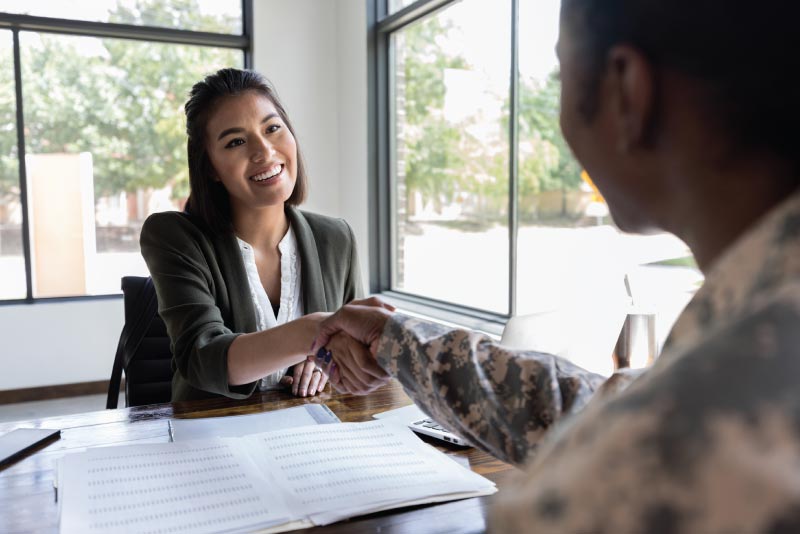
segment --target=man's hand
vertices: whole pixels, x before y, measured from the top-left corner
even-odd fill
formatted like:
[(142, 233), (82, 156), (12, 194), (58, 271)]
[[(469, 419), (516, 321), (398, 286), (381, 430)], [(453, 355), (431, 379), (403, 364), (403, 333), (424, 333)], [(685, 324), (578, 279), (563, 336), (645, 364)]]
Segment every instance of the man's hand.
[[(388, 382), (390, 375), (383, 370), (377, 363), (374, 357), (364, 345), (343, 332), (339, 332), (330, 339), (326, 347), (333, 356), (333, 363), (328, 370), (332, 374), (330, 380), (333, 386), (340, 392), (362, 395), (368, 394)], [(310, 356), (309, 361), (314, 359)]]
[[(320, 323), (317, 336), (312, 347), (312, 353), (323, 356), (322, 360), (309, 355), (309, 361), (314, 361), (328, 373), (332, 384), (340, 391), (358, 394), (366, 394), (387, 382), (390, 376), (375, 362), (378, 342), (388, 319), (395, 308), (375, 297), (353, 301)], [(327, 352), (328, 358), (323, 357)]]
[(316, 353), (319, 348), (326, 346), (332, 336), (339, 332), (344, 332), (354, 339), (369, 347), (374, 357), (377, 349), (377, 343), (383, 331), (385, 325), (395, 308), (374, 296), (367, 299), (355, 300), (344, 306), (332, 315), (321, 322), (312, 348), (312, 353)]

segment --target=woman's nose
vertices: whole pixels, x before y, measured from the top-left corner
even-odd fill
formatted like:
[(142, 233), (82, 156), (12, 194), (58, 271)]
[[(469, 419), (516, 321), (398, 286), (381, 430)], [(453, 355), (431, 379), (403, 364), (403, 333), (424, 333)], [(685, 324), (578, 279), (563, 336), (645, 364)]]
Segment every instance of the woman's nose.
[(255, 162), (265, 161), (275, 152), (273, 145), (267, 140), (262, 138), (258, 138), (258, 140), (252, 144), (254, 149), (251, 155), (251, 159)]

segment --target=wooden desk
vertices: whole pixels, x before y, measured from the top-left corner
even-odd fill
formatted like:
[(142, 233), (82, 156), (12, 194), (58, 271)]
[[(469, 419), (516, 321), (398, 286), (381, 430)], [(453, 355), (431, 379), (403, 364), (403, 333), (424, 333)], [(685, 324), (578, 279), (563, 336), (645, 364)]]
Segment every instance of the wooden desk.
[[(393, 382), (368, 396), (362, 397), (326, 393), (318, 397), (301, 399), (279, 391), (256, 394), (244, 401), (219, 399), (109, 410), (11, 423), (0, 423), (0, 434), (19, 428), (50, 428), (62, 430), (61, 438), (22, 460), (0, 471), (0, 533), (58, 532), (58, 515), (53, 486), (55, 462), (66, 453), (81, 451), (88, 447), (140, 443), (160, 443), (169, 441), (167, 421), (171, 419), (255, 413), (290, 407), (306, 403), (326, 403), (343, 422), (356, 422), (372, 420), (372, 414), (403, 406), (411, 402), (398, 384)], [(308, 529), (316, 534), (378, 532), (387, 533), (484, 532), (487, 507), (493, 496), (433, 505), (421, 506), (373, 514), (327, 526)], [(474, 471), (494, 481), (499, 487), (514, 468), (476, 449), (449, 448), (444, 444), (438, 447), (448, 453), (467, 456)]]

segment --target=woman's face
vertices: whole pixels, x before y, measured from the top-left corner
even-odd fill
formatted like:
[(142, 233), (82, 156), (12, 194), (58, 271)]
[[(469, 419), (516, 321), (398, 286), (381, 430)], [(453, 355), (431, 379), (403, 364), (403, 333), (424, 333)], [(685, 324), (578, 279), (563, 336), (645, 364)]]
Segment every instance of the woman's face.
[(272, 102), (266, 96), (254, 91), (247, 91), (241, 95), (226, 97), (218, 103), (208, 122), (206, 129), (208, 154), (216, 174), (216, 179), (222, 183), (229, 194), (233, 213), (276, 205), (282, 205), (292, 194), (297, 176), (297, 149), (294, 137), (281, 118)]

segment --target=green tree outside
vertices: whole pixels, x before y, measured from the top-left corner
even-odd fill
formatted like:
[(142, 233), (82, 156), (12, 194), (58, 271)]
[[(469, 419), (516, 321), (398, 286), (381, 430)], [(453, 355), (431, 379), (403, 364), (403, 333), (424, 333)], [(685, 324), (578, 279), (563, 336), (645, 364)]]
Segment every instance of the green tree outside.
[[(192, 85), (207, 74), (225, 66), (242, 67), (242, 53), (236, 50), (113, 39), (102, 39), (42, 34), (29, 34), (22, 32), (21, 50), (27, 154), (92, 152), (96, 198), (141, 189), (172, 186), (175, 199), (188, 195), (185, 125), (182, 108)], [(110, 22), (176, 27), (202, 27), (221, 33), (230, 33), (239, 21), (201, 15), (196, 0), (172, 0), (168, 3), (155, 0), (140, 0), (130, 8), (120, 7), (110, 13)], [(0, 134), (0, 203), (19, 194), (15, 132), (8, 135)], [(0, 56), (0, 118), (8, 125), (15, 125), (13, 62), (10, 53)]]
[[(505, 216), (508, 206), (508, 143), (499, 138), (495, 146), (487, 146), (469, 134), (475, 120), (469, 118), (458, 124), (452, 124), (444, 117), (445, 87), (444, 77), (447, 69), (473, 69), (467, 60), (460, 56), (448, 55), (436, 41), (443, 38), (453, 29), (439, 18), (432, 18), (403, 30), (401, 69), (404, 99), (399, 106), (405, 114), (401, 141), (403, 145), (406, 193), (409, 198), (417, 191), (437, 208), (466, 194), (476, 198), (474, 215), (481, 218)], [(560, 131), (559, 118), (560, 81), (555, 70), (542, 83), (535, 80), (521, 80), (519, 94), (519, 137), (520, 141), (519, 182), (519, 200), (521, 214), (535, 213), (536, 196), (544, 192), (559, 191), (566, 193), (579, 190), (581, 167), (574, 158)], [(507, 96), (498, 127), (500, 132), (509, 132), (509, 102)]]
[(403, 109), (406, 115), (403, 132), (406, 152), (405, 179), (409, 197), (418, 190), (426, 198), (430, 198), (438, 207), (442, 201), (449, 202), (462, 187), (465, 177), (463, 171), (465, 161), (461, 150), (462, 132), (445, 119), (441, 111), (444, 106), (445, 93), (444, 72), (450, 68), (467, 68), (466, 62), (461, 57), (448, 57), (443, 54), (436, 43), (437, 37), (446, 33), (449, 29), (443, 26), (438, 18), (434, 18), (414, 25), (403, 32), (403, 55), (405, 60), (402, 66), (405, 78)]
[(534, 157), (526, 158), (526, 163), (530, 163), (532, 172), (521, 172), (521, 182), (528, 182), (533, 192), (550, 191), (562, 189), (575, 190), (581, 185), (580, 175), (582, 168), (572, 154), (562, 135), (559, 122), (560, 106), (560, 80), (557, 68), (547, 78), (544, 84), (539, 84), (534, 81), (520, 83), (520, 92), (519, 135), (521, 140), (530, 140), (535, 144), (543, 145), (540, 151), (536, 151)]

